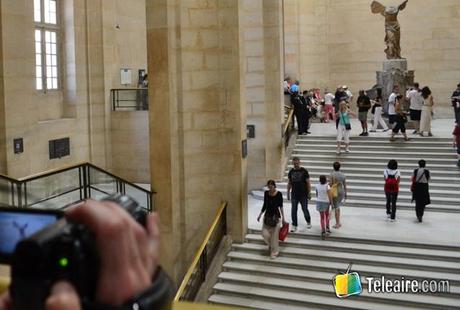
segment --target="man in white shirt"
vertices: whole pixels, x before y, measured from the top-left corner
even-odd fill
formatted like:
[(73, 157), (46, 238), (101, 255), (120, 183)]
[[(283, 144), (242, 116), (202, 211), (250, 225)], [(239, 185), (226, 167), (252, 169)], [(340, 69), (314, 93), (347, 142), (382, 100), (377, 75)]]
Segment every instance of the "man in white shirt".
[(348, 98), (347, 103), (351, 103), (353, 98), (353, 95), (351, 91), (349, 90), (348, 86), (344, 85), (342, 87), (346, 94), (347, 94)]
[(419, 132), (420, 126), (421, 112), (423, 104), (423, 98), (421, 95), (421, 91), (419, 88), (419, 83), (414, 83), (414, 85), (413, 89), (408, 91), (406, 97), (410, 102), (410, 116), (411, 120), (415, 122), (415, 129), (413, 133), (413, 134), (417, 134)]
[(392, 127), (396, 120), (395, 103), (396, 98), (399, 94), (399, 87), (400, 86), (396, 85), (393, 87), (393, 91), (390, 95), (388, 99), (388, 104), (389, 102), (388, 109), (389, 123)]

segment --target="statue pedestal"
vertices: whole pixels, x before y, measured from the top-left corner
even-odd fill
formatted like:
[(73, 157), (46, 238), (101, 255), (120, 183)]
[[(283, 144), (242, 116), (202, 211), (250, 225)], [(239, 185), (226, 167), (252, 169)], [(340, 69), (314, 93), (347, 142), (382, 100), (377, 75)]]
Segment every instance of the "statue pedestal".
[(405, 98), (405, 94), (408, 87), (413, 85), (414, 81), (414, 70), (407, 70), (407, 59), (391, 59), (383, 61), (383, 71), (377, 71), (377, 87), (382, 89), (382, 94), (384, 106), (384, 111), (387, 112), (388, 102), (388, 96), (392, 93), (394, 85), (398, 85), (400, 90), (400, 94), (404, 96), (404, 109), (408, 111), (409, 105)]

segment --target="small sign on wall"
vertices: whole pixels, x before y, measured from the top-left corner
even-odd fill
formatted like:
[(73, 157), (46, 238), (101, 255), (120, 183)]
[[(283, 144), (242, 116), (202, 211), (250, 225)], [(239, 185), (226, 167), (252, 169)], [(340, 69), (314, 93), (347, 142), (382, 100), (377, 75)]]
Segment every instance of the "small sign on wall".
[(14, 153), (17, 154), (23, 153), (23, 138), (17, 138), (13, 140), (14, 146)]
[(125, 86), (133, 84), (132, 83), (132, 70), (128, 68), (124, 68), (120, 69), (120, 75), (121, 85), (125, 85)]
[(247, 139), (243, 140), (242, 141), (242, 158), (246, 158), (248, 154)]

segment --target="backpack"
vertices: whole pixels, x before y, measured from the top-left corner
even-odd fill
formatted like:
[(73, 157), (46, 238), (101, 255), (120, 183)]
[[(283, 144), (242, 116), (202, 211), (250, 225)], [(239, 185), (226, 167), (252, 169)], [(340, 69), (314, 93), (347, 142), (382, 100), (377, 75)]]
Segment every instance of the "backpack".
[(399, 186), (397, 178), (396, 179), (395, 175), (388, 175), (387, 179), (386, 177), (384, 188), (385, 192), (392, 193), (397, 193), (399, 190)]

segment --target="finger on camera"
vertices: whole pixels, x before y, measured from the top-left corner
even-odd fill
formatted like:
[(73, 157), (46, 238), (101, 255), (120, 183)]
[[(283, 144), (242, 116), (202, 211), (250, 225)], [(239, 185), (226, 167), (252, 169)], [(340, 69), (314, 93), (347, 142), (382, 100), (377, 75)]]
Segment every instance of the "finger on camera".
[(69, 283), (65, 281), (60, 281), (53, 285), (50, 296), (46, 299), (45, 310), (59, 310), (63, 309), (74, 310), (80, 310), (80, 301), (78, 295), (73, 286)]

